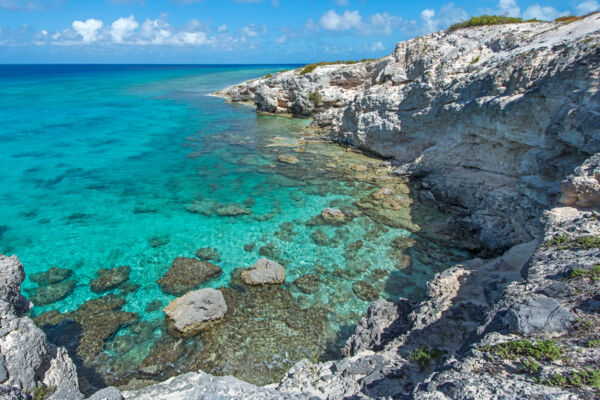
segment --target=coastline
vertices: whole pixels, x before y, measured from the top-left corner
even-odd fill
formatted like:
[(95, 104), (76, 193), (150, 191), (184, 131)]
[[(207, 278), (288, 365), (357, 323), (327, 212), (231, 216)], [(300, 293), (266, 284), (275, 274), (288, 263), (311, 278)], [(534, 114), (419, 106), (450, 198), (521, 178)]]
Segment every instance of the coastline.
[[(560, 378), (581, 377), (589, 365), (598, 365), (600, 350), (591, 344), (599, 338), (596, 295), (598, 282), (593, 271), (600, 255), (598, 214), (599, 160), (593, 153), (599, 151), (597, 105), (590, 100), (598, 90), (597, 69), (600, 50), (586, 42), (588, 33), (598, 41), (597, 14), (572, 24), (567, 35), (574, 52), (539, 50), (540, 76), (533, 76), (507, 44), (480, 74), (471, 70), (476, 82), (506, 60), (519, 64), (513, 70), (526, 75), (530, 83), (501, 99), (487, 95), (465, 104), (454, 102), (441, 112), (464, 116), (463, 125), (473, 124), (477, 115), (497, 122), (498, 136), (487, 131), (476, 140), (461, 142), (461, 137), (451, 136), (424, 149), (416, 133), (410, 131), (413, 114), (419, 117), (419, 111), (392, 109), (404, 114), (409, 138), (389, 139), (389, 131), (399, 126), (385, 98), (400, 99), (387, 93), (405, 85), (412, 72), (428, 82), (427, 70), (407, 71), (398, 66), (404, 58), (417, 57), (411, 65), (423, 65), (431, 62), (421, 38), (399, 44), (394, 55), (379, 61), (384, 65), (373, 69), (385, 78), (375, 87), (359, 88), (367, 93), (336, 98), (336, 88), (320, 87), (325, 105), (307, 101), (315, 86), (308, 84), (294, 101), (285, 91), (255, 84), (258, 80), (226, 89), (233, 93), (230, 99), (253, 97), (259, 112), (267, 110), (276, 114), (289, 109), (303, 115), (316, 112), (313, 125), (332, 127), (334, 140), (382, 154), (395, 154), (396, 167), (386, 166), (392, 175), (405, 177), (417, 187), (424, 200), (451, 208), (459, 215), (448, 223), (456, 236), (462, 229), (464, 238), (477, 237), (473, 250), (486, 257), (464, 261), (436, 275), (427, 285), (427, 295), (422, 302), (380, 300), (372, 304), (343, 349), (344, 359), (314, 364), (304, 360), (296, 364), (278, 385), (260, 388), (229, 377), (217, 378), (201, 372), (175, 377), (163, 383), (139, 390), (121, 393), (125, 399), (149, 399), (164, 396), (193, 396), (201, 393), (246, 398), (292, 398), (393, 397), (422, 399), (523, 397), (592, 398), (598, 393), (592, 385), (553, 384)], [(565, 90), (563, 81), (544, 81), (543, 67), (556, 58), (564, 58), (557, 75), (575, 65), (582, 71), (576, 82), (587, 86), (589, 95), (575, 103), (574, 113), (589, 123), (575, 126), (569, 123), (571, 116), (551, 108), (561, 118), (553, 127), (551, 144), (547, 145), (544, 128), (518, 117), (525, 139), (517, 138), (506, 111), (534, 102), (539, 92)], [(545, 34), (533, 24), (472, 29), (465, 33), (433, 34), (425, 38), (447, 52), (447, 36), (479, 43), (496, 38)], [(559, 168), (546, 159), (560, 140), (569, 142), (570, 156), (562, 158)], [(524, 181), (517, 172), (499, 174), (497, 170), (516, 160), (533, 170)], [(337, 67), (317, 68), (311, 77), (321, 84), (335, 82)], [(538, 354), (543, 343), (550, 343), (567, 363), (557, 363), (555, 358)], [(371, 66), (339, 66), (344, 76), (353, 71), (361, 80)], [(532, 356), (506, 354), (516, 343), (525, 347), (528, 340)], [(514, 149), (497, 149), (484, 141), (510, 138)], [(273, 82), (283, 79), (301, 80), (305, 78), (290, 71), (272, 75)], [(469, 156), (470, 165), (452, 163), (459, 151)], [(532, 149), (537, 149), (537, 160), (543, 167), (530, 165)], [(574, 144), (572, 128), (586, 140)], [(455, 87), (459, 92), (469, 86), (468, 79)], [(539, 172), (550, 165), (556, 167), (550, 175)], [(404, 146), (414, 159), (397, 152)], [(483, 160), (495, 148), (495, 160)], [(510, 106), (505, 102), (516, 99), (522, 102)], [(477, 101), (488, 101), (487, 107), (477, 106)], [(364, 125), (367, 118), (377, 129)], [(471, 68), (466, 61), (458, 67)], [(285, 103), (278, 101), (285, 94)], [(518, 150), (527, 144), (527, 151)]]

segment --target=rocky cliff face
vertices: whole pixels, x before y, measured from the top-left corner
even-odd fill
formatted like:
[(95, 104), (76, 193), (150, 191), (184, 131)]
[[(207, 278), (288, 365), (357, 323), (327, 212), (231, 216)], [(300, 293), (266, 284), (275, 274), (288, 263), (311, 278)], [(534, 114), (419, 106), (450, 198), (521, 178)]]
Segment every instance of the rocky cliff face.
[[(91, 400), (208, 398), (329, 399), (353, 398), (460, 399), (541, 398), (564, 399), (597, 398), (600, 373), (600, 184), (600, 97), (598, 93), (600, 57), (600, 14), (569, 24), (539, 23), (467, 29), (451, 33), (438, 33), (399, 44), (391, 57), (360, 64), (324, 66), (302, 76), (299, 71), (289, 71), (226, 89), (220, 93), (234, 101), (255, 101), (259, 111), (313, 116), (315, 125), (329, 128), (333, 139), (393, 158), (397, 174), (406, 174), (444, 205), (464, 210), (464, 218), (454, 222), (474, 231), (485, 246), (498, 254), (495, 258), (469, 260), (438, 274), (428, 285), (427, 296), (419, 305), (403, 299), (373, 303), (344, 348), (345, 359), (323, 363), (298, 362), (278, 385), (257, 387), (230, 377), (214, 377), (201, 372), (182, 375), (142, 390), (121, 393), (110, 387), (92, 396)], [(79, 398), (72, 363), (58, 355), (65, 351), (51, 347), (41, 337), (37, 342), (9, 327), (32, 322), (15, 314), (25, 304), (18, 292), (23, 273), (16, 258), (0, 257), (12, 272), (2, 277), (0, 346), (9, 372), (4, 374), (0, 358), (0, 397), (20, 399), (41, 382), (62, 387), (61, 399)], [(22, 373), (14, 373), (10, 347), (25, 340), (35, 344), (36, 361)]]
[(429, 188), (438, 201), (463, 211), (463, 217), (455, 222), (460, 226), (474, 232), (487, 250), (497, 253), (538, 236), (541, 231), (538, 216), (556, 201), (563, 177), (592, 154), (600, 150), (600, 97), (599, 93), (600, 37), (600, 13), (572, 23), (526, 23), (464, 29), (453, 32), (440, 32), (399, 43), (391, 56), (359, 64), (322, 66), (309, 73), (301, 74), (300, 70), (288, 71), (225, 89), (220, 94), (234, 101), (256, 102), (258, 111), (312, 116), (314, 125), (330, 128), (332, 139), (395, 160), (397, 173), (420, 177), (422, 186)]

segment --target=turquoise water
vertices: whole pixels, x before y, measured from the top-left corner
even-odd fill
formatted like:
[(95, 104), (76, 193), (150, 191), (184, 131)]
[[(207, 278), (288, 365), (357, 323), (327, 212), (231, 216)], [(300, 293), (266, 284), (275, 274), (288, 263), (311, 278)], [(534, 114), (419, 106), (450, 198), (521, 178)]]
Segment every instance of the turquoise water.
[[(342, 227), (305, 225), (325, 208), (347, 206), (379, 188), (324, 167), (329, 152), (339, 160), (355, 157), (357, 162), (378, 162), (347, 152), (331, 144), (303, 145), (307, 120), (256, 115), (253, 107), (229, 104), (207, 94), (231, 84), (290, 67), (282, 66), (188, 66), (184, 67), (148, 66), (0, 66), (0, 182), (0, 252), (18, 255), (28, 275), (56, 266), (74, 270), (75, 290), (64, 299), (45, 306), (36, 306), (33, 315), (51, 310), (74, 311), (86, 301), (102, 296), (91, 291), (89, 284), (99, 268), (131, 266), (130, 280), (141, 286), (126, 296), (125, 311), (137, 312), (142, 321), (163, 321), (163, 311), (144, 311), (149, 303), (158, 299), (164, 305), (175, 297), (162, 293), (156, 282), (167, 270), (175, 256), (193, 257), (197, 248), (213, 247), (222, 254), (218, 264), (225, 273), (204, 285), (212, 287), (228, 286), (233, 269), (250, 266), (260, 257), (259, 248), (271, 244), (279, 250), (279, 259), (286, 261), (286, 287), (300, 302), (327, 305), (331, 327), (342, 343), (348, 330), (370, 303), (353, 295), (352, 286), (359, 279), (372, 283), (386, 299), (407, 296), (417, 299), (422, 295), (425, 282), (446, 263), (429, 263), (413, 252), (411, 269), (398, 269), (398, 260), (389, 255), (390, 243), (396, 236), (416, 237), (408, 231), (360, 216)], [(322, 276), (320, 290), (308, 297), (290, 283), (304, 274), (350, 268), (346, 245), (360, 239), (362, 246), (352, 262), (364, 266), (350, 276), (342, 274)], [(190, 205), (221, 204), (242, 204), (251, 210), (252, 215), (222, 216), (190, 212)], [(316, 228), (339, 241), (337, 246), (319, 246), (310, 238)], [(301, 160), (297, 167), (277, 163), (278, 154), (291, 152)], [(37, 285), (27, 278), (23, 288), (26, 294), (32, 294)], [(292, 223), (293, 233), (281, 236), (281, 224)], [(311, 174), (295, 176), (294, 168), (306, 168)]]

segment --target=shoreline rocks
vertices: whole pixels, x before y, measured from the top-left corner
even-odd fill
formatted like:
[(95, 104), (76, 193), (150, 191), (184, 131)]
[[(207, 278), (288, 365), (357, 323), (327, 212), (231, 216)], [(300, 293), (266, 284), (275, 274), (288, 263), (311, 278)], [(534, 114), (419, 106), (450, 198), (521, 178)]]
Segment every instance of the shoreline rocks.
[(166, 315), (167, 325), (170, 333), (174, 336), (180, 338), (189, 338), (208, 328), (217, 321), (223, 318), (228, 310), (222, 292), (211, 288), (205, 288), (200, 290), (189, 292), (183, 296), (177, 298), (169, 303), (163, 310)]
[(121, 266), (116, 268), (108, 269), (102, 268), (97, 271), (97, 277), (90, 282), (90, 289), (95, 293), (102, 293), (116, 288), (128, 280), (131, 270), (130, 266)]

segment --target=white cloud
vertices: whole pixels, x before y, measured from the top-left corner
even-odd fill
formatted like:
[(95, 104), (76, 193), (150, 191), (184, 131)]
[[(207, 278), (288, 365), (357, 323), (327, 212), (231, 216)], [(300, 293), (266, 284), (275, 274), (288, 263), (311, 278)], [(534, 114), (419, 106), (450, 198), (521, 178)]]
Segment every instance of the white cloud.
[(318, 24), (315, 23), (314, 20), (309, 18), (305, 24), (304, 26), (304, 30), (307, 31), (312, 31), (312, 32), (320, 30)]
[(374, 52), (383, 50), (384, 48), (383, 43), (379, 41), (380, 42), (373, 43), (370, 48), (370, 51)]
[(580, 3), (575, 7), (575, 9), (578, 15), (583, 15), (596, 11), (600, 10), (600, 4), (595, 0), (588, 0)]
[(132, 14), (127, 18), (120, 18), (113, 22), (111, 26), (110, 34), (114, 42), (119, 43), (123, 43), (123, 39), (133, 34), (133, 32), (140, 26)]
[(421, 33), (426, 34), (434, 32), (441, 29), (445, 29), (452, 24), (459, 21), (466, 20), (468, 16), (467, 12), (461, 8), (454, 5), (454, 3), (450, 2), (441, 7), (438, 12), (432, 9), (426, 9), (421, 12)]
[(337, 14), (334, 10), (330, 10), (322, 15), (319, 22), (322, 28), (326, 30), (348, 30), (353, 28), (357, 28), (361, 26), (362, 18), (358, 11), (350, 11), (346, 10), (343, 15)]
[(520, 13), (520, 8), (517, 3), (516, 0), (499, 0), (498, 3), (498, 13), (502, 15), (513, 17), (519, 17)]
[(217, 29), (217, 31), (221, 33), (222, 32), (227, 32), (228, 27), (227, 26), (226, 24), (224, 24), (220, 25)]
[(73, 30), (81, 36), (84, 43), (89, 43), (97, 41), (99, 38), (99, 33), (103, 26), (103, 21), (90, 18), (85, 21), (73, 21), (72, 26)]
[(0, 0), (0, 9), (12, 10), (25, 11), (40, 11), (45, 9), (57, 3), (57, 0)]
[(535, 4), (530, 6), (524, 11), (522, 15), (524, 19), (535, 19), (547, 21), (552, 21), (558, 17), (570, 14), (567, 12), (560, 12), (554, 8), (550, 6), (542, 6), (538, 4)]
[(288, 40), (287, 36), (286, 35), (282, 35), (276, 39), (275, 42), (275, 43), (280, 44), (286, 43)]

